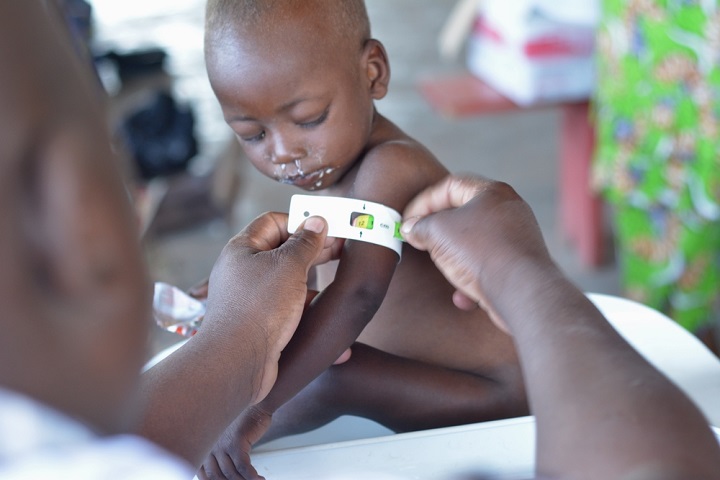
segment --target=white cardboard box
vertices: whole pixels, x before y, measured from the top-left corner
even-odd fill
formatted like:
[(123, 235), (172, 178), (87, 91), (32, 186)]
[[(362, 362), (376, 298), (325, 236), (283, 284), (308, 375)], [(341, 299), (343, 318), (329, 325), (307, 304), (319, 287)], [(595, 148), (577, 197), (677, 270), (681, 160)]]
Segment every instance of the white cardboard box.
[(469, 38), (467, 64), (471, 71), (501, 93), (521, 105), (585, 99), (591, 95), (595, 84), (595, 37), (597, 17), (594, 13), (595, 0), (585, 0), (586, 8), (576, 8), (575, 15), (558, 16), (556, 8), (545, 8), (541, 0), (486, 0), (480, 6), (475, 24)]

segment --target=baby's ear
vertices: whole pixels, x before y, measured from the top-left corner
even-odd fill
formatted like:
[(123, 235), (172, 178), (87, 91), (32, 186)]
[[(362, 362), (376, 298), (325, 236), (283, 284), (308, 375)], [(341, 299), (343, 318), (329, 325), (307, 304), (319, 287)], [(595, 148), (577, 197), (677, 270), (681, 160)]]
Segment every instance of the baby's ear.
[(369, 83), (370, 93), (373, 99), (380, 100), (387, 94), (390, 78), (390, 67), (388, 57), (384, 46), (378, 41), (374, 39), (369, 39), (364, 48), (364, 55), (363, 57)]

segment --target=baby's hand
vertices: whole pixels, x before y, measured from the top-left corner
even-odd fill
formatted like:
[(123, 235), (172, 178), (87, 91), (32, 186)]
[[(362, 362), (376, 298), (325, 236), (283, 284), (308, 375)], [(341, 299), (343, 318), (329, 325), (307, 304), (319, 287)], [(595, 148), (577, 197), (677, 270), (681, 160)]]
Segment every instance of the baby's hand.
[(250, 453), (253, 445), (259, 441), (267, 431), (272, 421), (272, 415), (255, 406), (251, 406), (240, 415), (226, 430), (210, 453), (198, 472), (199, 480), (232, 479), (254, 480), (263, 479), (251, 464)]
[(187, 292), (190, 296), (199, 300), (207, 300), (209, 287), (209, 279), (207, 278), (199, 283), (189, 288)]

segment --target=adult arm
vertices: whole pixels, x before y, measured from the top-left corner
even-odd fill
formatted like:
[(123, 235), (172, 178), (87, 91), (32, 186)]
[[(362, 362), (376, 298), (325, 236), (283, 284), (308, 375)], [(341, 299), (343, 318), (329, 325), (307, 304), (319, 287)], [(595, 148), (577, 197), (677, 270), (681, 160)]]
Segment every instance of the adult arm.
[(307, 273), (311, 266), (332, 256), (330, 245), (325, 239), (327, 228), (323, 219), (312, 218), (305, 222), (303, 230), (288, 239), (286, 214), (266, 214), (259, 217), (228, 243), (214, 266), (209, 281), (207, 312), (201, 330), (179, 350), (143, 375), (140, 390), (145, 409), (140, 433), (198, 466), (226, 427), (246, 406), (263, 399), (275, 381), (281, 351), (291, 338), (301, 316), (307, 292)]
[(476, 177), (450, 177), (418, 196), (405, 211), (404, 237), (415, 247), (429, 252), (439, 268), (457, 289), (456, 304), (468, 308), (477, 303), (487, 310), (495, 322), (514, 336), (523, 369), (531, 408), (537, 419), (537, 470), (539, 475), (555, 478), (678, 478), (718, 478), (720, 470), (720, 449), (702, 414), (685, 395), (623, 340), (588, 299), (562, 273), (550, 257), (531, 209), (509, 185)]

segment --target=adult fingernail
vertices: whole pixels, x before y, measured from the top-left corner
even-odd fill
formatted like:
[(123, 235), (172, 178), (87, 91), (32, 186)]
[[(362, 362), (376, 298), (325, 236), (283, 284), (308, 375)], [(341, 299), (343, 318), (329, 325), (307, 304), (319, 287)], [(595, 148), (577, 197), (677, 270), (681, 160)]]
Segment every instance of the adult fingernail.
[(420, 217), (411, 217), (402, 224), (401, 228), (401, 232), (403, 235), (408, 234), (409, 234), (414, 226), (420, 219)]
[(325, 227), (325, 223), (323, 219), (319, 217), (310, 217), (305, 221), (303, 229), (309, 231), (316, 233), (321, 233)]

